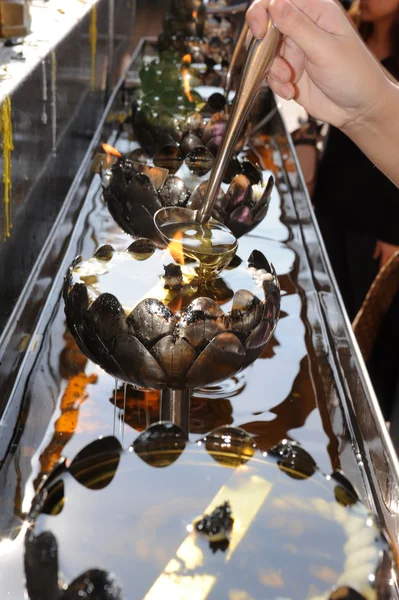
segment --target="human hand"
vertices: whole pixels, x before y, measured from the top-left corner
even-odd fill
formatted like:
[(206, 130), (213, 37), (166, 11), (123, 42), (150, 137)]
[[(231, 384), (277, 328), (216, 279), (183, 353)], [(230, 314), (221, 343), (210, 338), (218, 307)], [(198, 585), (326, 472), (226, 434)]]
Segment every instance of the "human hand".
[(393, 255), (399, 251), (399, 247), (382, 241), (378, 239), (377, 241), (373, 257), (375, 260), (379, 259), (379, 269), (381, 270), (384, 266), (390, 259)]
[(247, 13), (247, 22), (254, 36), (261, 39), (266, 33), (269, 12), (274, 23), (284, 36), (279, 55), (275, 60), (269, 74), (269, 86), (279, 95), (286, 99), (294, 98), (316, 119), (327, 122), (349, 133), (352, 126), (364, 120), (372, 120), (380, 114), (384, 101), (384, 89), (389, 83), (378, 63), (367, 49), (342, 9), (334, 0), (255, 0)]

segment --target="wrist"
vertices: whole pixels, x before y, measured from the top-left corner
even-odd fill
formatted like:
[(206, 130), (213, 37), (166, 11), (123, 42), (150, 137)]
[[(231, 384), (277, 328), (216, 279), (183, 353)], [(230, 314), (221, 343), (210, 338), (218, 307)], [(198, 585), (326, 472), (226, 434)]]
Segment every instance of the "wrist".
[(354, 141), (361, 139), (364, 135), (371, 134), (381, 135), (389, 127), (393, 119), (397, 118), (397, 113), (399, 102), (399, 86), (384, 76), (381, 80), (381, 84), (379, 87), (379, 92), (374, 102), (366, 109), (352, 119), (348, 120), (341, 129), (344, 133)]

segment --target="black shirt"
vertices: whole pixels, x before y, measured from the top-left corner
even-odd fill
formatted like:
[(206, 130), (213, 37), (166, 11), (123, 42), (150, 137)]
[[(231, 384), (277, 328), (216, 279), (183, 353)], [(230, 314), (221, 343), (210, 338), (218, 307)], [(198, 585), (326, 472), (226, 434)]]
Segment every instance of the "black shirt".
[[(399, 246), (399, 189), (374, 166), (371, 162), (351, 140), (338, 129), (331, 127), (318, 172), (316, 185), (313, 199), (317, 212), (334, 224), (349, 230), (371, 234), (377, 239)], [(395, 77), (399, 77), (399, 66), (394, 58), (388, 58), (381, 62)]]

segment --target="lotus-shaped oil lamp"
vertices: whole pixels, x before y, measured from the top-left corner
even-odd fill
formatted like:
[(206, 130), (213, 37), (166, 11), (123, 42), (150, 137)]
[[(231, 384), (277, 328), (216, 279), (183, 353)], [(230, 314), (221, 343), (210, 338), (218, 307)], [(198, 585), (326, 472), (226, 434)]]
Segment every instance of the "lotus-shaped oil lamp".
[[(215, 598), (228, 598), (233, 583), (246, 597), (301, 600), (386, 600), (391, 597), (390, 582), (394, 560), (389, 544), (374, 517), (360, 501), (347, 479), (341, 473), (323, 474), (305, 449), (295, 442), (285, 440), (265, 454), (260, 452), (250, 435), (238, 427), (220, 427), (198, 442), (189, 442), (178, 426), (168, 422), (153, 424), (135, 440), (128, 450), (123, 450), (115, 437), (104, 437), (83, 448), (68, 465), (63, 459), (38, 489), (31, 507), (25, 539), (25, 571), (29, 600), (78, 600), (81, 596), (101, 600), (120, 600), (124, 598), (204, 598), (204, 577)], [(259, 573), (264, 574), (259, 585)]]
[(212, 15), (206, 15), (206, 8), (204, 3), (199, 3), (199, 6), (192, 6), (197, 3), (185, 2), (180, 2), (165, 17), (163, 31), (160, 37), (161, 44), (164, 45), (169, 41), (169, 46), (178, 40), (181, 44), (181, 40), (198, 40), (203, 48), (202, 53), (208, 57), (213, 55), (226, 57), (226, 49), (229, 48), (227, 57), (228, 59), (231, 54), (234, 43), (234, 27), (229, 17), (229, 12), (225, 6), (219, 5), (224, 15), (218, 16), (217, 9), (212, 11)]
[[(187, 140), (183, 140), (189, 133), (193, 140), (188, 140), (190, 150), (197, 145), (203, 145), (216, 155), (227, 127), (228, 115), (225, 96), (218, 92), (213, 93), (207, 100), (195, 105), (195, 103), (188, 104), (183, 100), (183, 96), (176, 96), (172, 92), (172, 99), (175, 98), (181, 104), (169, 107), (165, 106), (165, 96), (170, 93), (167, 89), (161, 96), (146, 96), (138, 100), (133, 104), (132, 111), (133, 130), (136, 138), (147, 154), (153, 156), (166, 145), (183, 143), (183, 151), (186, 151)], [(235, 151), (239, 153), (247, 142), (250, 125), (249, 118), (243, 125), (235, 146)], [(202, 106), (201, 110), (194, 110), (196, 106)], [(189, 92), (190, 98), (194, 98), (193, 93)]]
[[(135, 150), (128, 158), (118, 157), (113, 165), (102, 167), (102, 173), (104, 198), (111, 214), (122, 229), (135, 237), (146, 237), (161, 245), (153, 220), (154, 214), (161, 208), (172, 206), (198, 209), (202, 202), (207, 184), (206, 178), (214, 163), (214, 156), (207, 147), (199, 144), (198, 134), (187, 131), (180, 144), (168, 144), (155, 155), (152, 160), (140, 149)], [(227, 225), (237, 239), (254, 228), (266, 217), (274, 184), (272, 175), (265, 184), (261, 170), (247, 159), (240, 160), (234, 155), (225, 174), (223, 187), (220, 191), (212, 213), (214, 218)], [(200, 121), (194, 118), (189, 123), (193, 126)]]
[[(148, 240), (137, 240), (124, 252), (116, 252), (109, 246), (101, 247), (91, 260), (85, 262), (79, 257), (71, 266), (65, 279), (64, 294), (67, 324), (82, 351), (92, 360), (117, 379), (146, 388), (180, 390), (200, 387), (226, 379), (253, 363), (261, 354), (271, 338), (279, 318), (280, 296), (279, 284), (274, 270), (260, 252), (254, 250), (246, 265), (238, 260), (224, 274), (224, 278), (216, 276), (217, 270), (224, 267), (218, 260), (211, 265), (212, 280), (201, 280), (202, 271), (194, 259), (182, 266), (172, 259), (177, 249), (159, 250)], [(234, 291), (231, 287), (237, 281), (241, 289)]]
[[(140, 72), (142, 85), (133, 102), (132, 109), (132, 123), (135, 136), (145, 151), (152, 155), (168, 143), (179, 143), (187, 133), (195, 134), (215, 155), (218, 149), (227, 124), (229, 108), (223, 88), (226, 81), (227, 69), (216, 69), (214, 61), (208, 61), (208, 65), (192, 65), (192, 55), (188, 54), (178, 61), (171, 59), (163, 61), (155, 61), (142, 67)], [(247, 118), (236, 144), (236, 150), (241, 150), (247, 140), (249, 122)]]

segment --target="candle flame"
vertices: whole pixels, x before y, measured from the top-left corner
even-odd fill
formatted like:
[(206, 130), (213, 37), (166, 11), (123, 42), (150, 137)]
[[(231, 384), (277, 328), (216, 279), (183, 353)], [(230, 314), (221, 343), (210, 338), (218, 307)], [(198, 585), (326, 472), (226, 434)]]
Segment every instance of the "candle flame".
[(182, 63), (186, 63), (191, 64), (192, 60), (191, 54), (185, 54), (182, 59)]
[(173, 238), (168, 245), (167, 249), (175, 262), (181, 265), (184, 265), (184, 258), (182, 242), (183, 235), (183, 231), (177, 231)]
[(108, 144), (105, 143), (101, 145), (103, 149), (106, 154), (107, 158), (106, 161), (108, 168), (112, 163), (112, 157), (122, 158), (121, 157), (121, 153), (116, 149), (115, 148)]
[(198, 16), (198, 12), (194, 10), (192, 13), (192, 15), (193, 19), (194, 19), (196, 20)]
[(190, 80), (190, 75), (188, 69), (183, 67), (181, 71), (181, 73), (183, 81), (183, 86), (184, 92), (187, 98), (191, 103), (194, 101), (191, 93)]

